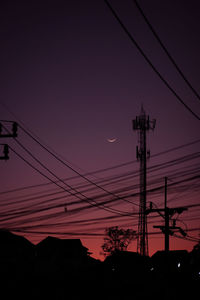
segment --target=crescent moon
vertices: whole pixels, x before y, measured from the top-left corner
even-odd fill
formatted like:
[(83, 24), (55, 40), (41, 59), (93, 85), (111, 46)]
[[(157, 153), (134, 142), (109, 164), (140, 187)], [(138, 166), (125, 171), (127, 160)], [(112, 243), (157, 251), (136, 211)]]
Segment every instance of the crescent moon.
[(114, 139), (107, 139), (108, 142), (113, 143), (118, 139), (116, 138), (112, 138)]

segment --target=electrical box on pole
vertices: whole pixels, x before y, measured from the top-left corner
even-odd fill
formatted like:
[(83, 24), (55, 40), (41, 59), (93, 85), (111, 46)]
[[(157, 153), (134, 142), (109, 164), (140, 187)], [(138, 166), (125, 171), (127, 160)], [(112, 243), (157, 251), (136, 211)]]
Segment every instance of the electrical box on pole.
[[(153, 209), (153, 204), (154, 203), (150, 202), (150, 208), (146, 210), (146, 215), (148, 215), (150, 213), (156, 212), (160, 214), (164, 219), (165, 223), (165, 225), (157, 225), (152, 227), (157, 228), (158, 228), (161, 230), (165, 237), (165, 252), (168, 253), (170, 249), (169, 246), (169, 236), (174, 234), (174, 230), (178, 230), (181, 234), (181, 235), (186, 236), (186, 234), (184, 230), (180, 227), (177, 227), (176, 224), (176, 220), (173, 220), (171, 219), (174, 214), (180, 214), (188, 208), (184, 207), (179, 207), (171, 208), (167, 207), (167, 177), (165, 177), (165, 189), (164, 208), (158, 209), (159, 208)], [(170, 226), (170, 221), (172, 222), (172, 226)], [(164, 215), (161, 213), (164, 212)]]
[[(9, 137), (15, 138), (17, 137), (18, 125), (18, 123), (17, 122), (7, 121), (5, 122), (10, 123), (12, 123), (12, 132), (9, 131), (11, 130), (8, 130), (5, 126), (0, 123), (0, 138), (11, 138)], [(5, 129), (3, 133), (3, 128)]]
[(9, 155), (9, 146), (6, 144), (0, 144), (0, 146), (3, 146), (4, 147), (3, 151), (4, 155), (0, 155), (0, 160), (8, 160), (9, 158), (8, 153)]
[[(12, 132), (9, 131), (5, 126), (0, 123), (0, 138), (16, 138), (17, 136), (18, 126), (17, 122), (9, 121), (3, 121), (1, 122), (12, 123)], [(8, 153), (9, 155), (9, 146), (6, 144), (0, 144), (4, 146), (4, 150), (3, 151), (4, 155), (2, 156), (0, 156), (0, 160), (8, 160), (9, 158)]]

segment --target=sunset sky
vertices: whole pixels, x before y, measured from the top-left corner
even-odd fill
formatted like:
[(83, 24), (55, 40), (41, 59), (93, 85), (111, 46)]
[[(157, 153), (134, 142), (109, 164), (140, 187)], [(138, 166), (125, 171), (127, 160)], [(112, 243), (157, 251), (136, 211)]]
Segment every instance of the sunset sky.
[[(132, 120), (139, 115), (142, 105), (150, 119), (156, 119), (156, 129), (147, 134), (147, 144), (152, 156), (148, 162), (147, 190), (164, 185), (164, 176), (169, 178), (168, 198), (170, 207), (199, 204), (200, 145), (199, 120), (179, 102), (148, 64), (117, 21), (103, 0), (89, 1), (17, 1), (11, 0), (0, 3), (1, 42), (0, 119), (19, 122), (18, 138), (1, 138), (1, 144), (7, 143), (11, 147), (8, 162), (1, 161), (0, 212), (0, 227), (20, 232), (35, 243), (51, 233), (67, 238), (81, 238), (83, 244), (93, 253), (94, 257), (99, 257), (103, 240), (104, 229), (109, 226), (120, 226), (137, 230), (139, 195), (139, 164), (136, 160), (137, 133), (132, 130)], [(199, 94), (200, 62), (200, 18), (199, 1), (176, 1), (140, 0), (140, 5), (153, 27), (175, 61), (194, 88)], [(161, 48), (132, 0), (109, 0), (111, 4), (123, 23), (155, 67), (191, 110), (200, 117), (200, 101), (186, 84)], [(189, 241), (174, 237), (170, 239), (170, 249), (186, 249), (191, 250), (200, 234), (199, 206), (190, 208), (180, 216), (176, 215), (177, 225), (188, 231)], [(162, 234), (149, 234), (149, 255), (164, 247), (164, 238)], [(151, 200), (159, 207), (163, 207), (164, 199), (164, 189), (147, 194), (147, 205)], [(152, 215), (149, 219), (148, 232), (160, 232), (152, 226), (159, 225), (163, 220), (159, 215)], [(3, 122), (4, 126), (10, 131), (12, 123)], [(136, 251), (136, 240), (128, 250)], [(108, 139), (117, 139), (112, 144)], [(184, 183), (174, 184), (185, 179)], [(94, 173), (83, 177), (79, 175)], [(1, 156), (4, 151), (1, 145)], [(55, 155), (51, 155), (44, 147)], [(118, 199), (123, 196), (125, 201)]]

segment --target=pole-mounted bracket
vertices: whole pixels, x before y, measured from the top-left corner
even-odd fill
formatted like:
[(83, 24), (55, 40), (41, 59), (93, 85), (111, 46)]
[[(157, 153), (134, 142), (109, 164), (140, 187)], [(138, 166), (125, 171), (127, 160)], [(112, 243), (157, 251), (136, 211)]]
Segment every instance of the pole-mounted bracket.
[(0, 156), (0, 160), (8, 160), (9, 158), (8, 153), (9, 155), (9, 146), (6, 144), (0, 144), (0, 145), (4, 146), (4, 151), (3, 149), (4, 156)]
[(12, 133), (8, 133), (8, 131), (7, 129), (7, 133), (2, 133), (2, 129), (5, 128), (0, 122), (0, 138), (6, 138), (11, 137), (16, 138), (17, 136), (18, 127), (18, 123), (16, 122), (12, 122)]

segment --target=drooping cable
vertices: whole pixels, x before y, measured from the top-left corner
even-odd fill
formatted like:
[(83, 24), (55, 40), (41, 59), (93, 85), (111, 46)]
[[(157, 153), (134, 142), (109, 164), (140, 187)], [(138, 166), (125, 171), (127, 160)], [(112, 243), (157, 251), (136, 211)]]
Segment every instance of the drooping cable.
[(199, 101), (200, 101), (200, 96), (199, 94), (186, 77), (180, 68), (175, 61), (175, 60), (169, 52), (168, 50), (158, 35), (158, 34), (155, 30), (139, 4), (137, 0), (132, 0), (132, 1), (136, 6), (138, 10), (144, 19), (146, 23), (150, 29), (156, 39), (168, 57), (180, 75), (185, 82), (192, 91)]
[(170, 85), (168, 82), (161, 74), (153, 64), (136, 41), (133, 36), (128, 30), (124, 24), (114, 10), (110, 4), (107, 0), (104, 0), (111, 12), (116, 19), (120, 25), (131, 41), (138, 50), (145, 60), (157, 75), (166, 86), (172, 93), (181, 104), (198, 120), (200, 121), (200, 117), (187, 105), (177, 93)]

